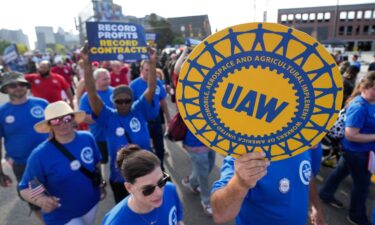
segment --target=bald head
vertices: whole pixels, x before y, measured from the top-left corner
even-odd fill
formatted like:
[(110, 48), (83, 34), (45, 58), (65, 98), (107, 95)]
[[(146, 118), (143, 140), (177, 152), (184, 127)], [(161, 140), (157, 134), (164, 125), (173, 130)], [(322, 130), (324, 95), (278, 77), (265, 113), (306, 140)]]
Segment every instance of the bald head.
[(38, 71), (40, 75), (44, 77), (49, 75), (50, 69), (50, 65), (49, 61), (45, 60), (41, 61), (39, 64)]

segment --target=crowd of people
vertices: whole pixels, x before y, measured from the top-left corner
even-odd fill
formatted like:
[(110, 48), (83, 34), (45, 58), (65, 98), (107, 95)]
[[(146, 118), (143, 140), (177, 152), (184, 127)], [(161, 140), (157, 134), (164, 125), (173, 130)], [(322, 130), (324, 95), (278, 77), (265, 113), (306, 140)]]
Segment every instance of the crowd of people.
[[(169, 95), (175, 101), (174, 93), (181, 67), (188, 54), (187, 47), (178, 53), (160, 54), (149, 48), (150, 60), (129, 64), (118, 61), (104, 62), (89, 62), (87, 46), (72, 61), (59, 56), (36, 61), (35, 71), (25, 74), (13, 71), (4, 72), (1, 78), (0, 91), (9, 96), (9, 101), (0, 107), (0, 136), (5, 145), (4, 157), (11, 166), (15, 176), (20, 197), (29, 203), (30, 208), (44, 224), (94, 225), (100, 200), (105, 199), (107, 180), (116, 204), (102, 219), (102, 224), (108, 225), (123, 224), (166, 224), (183, 225), (183, 205), (164, 165), (165, 148), (164, 135), (171, 118), (166, 99)], [(320, 144), (305, 152), (289, 159), (270, 163), (263, 153), (248, 153), (236, 159), (229, 156), (224, 159), (220, 178), (211, 186), (207, 180), (215, 162), (215, 152), (201, 142), (188, 130), (183, 141), (183, 146), (191, 160), (193, 170), (180, 181), (183, 187), (199, 196), (203, 212), (219, 223), (235, 220), (237, 224), (255, 225), (266, 224), (287, 224), (304, 225), (310, 217), (311, 224), (318, 225), (325, 224), (321, 201), (338, 208), (344, 205), (334, 195), (341, 181), (350, 174), (353, 181), (349, 211), (347, 219), (351, 224), (370, 225), (366, 207), (371, 175), (367, 167), (369, 152), (375, 150), (375, 71), (370, 71), (360, 80), (356, 79), (361, 66), (356, 55), (348, 63), (336, 55), (338, 62), (341, 66), (344, 85), (344, 107), (346, 108), (345, 137), (341, 140), (326, 139), (331, 145), (324, 144), (322, 149)], [(322, 159), (325, 166), (332, 155), (338, 159), (337, 166), (326, 180), (321, 190), (316, 190), (315, 181)], [(0, 185), (4, 187), (11, 186), (13, 181), (0, 165)]]

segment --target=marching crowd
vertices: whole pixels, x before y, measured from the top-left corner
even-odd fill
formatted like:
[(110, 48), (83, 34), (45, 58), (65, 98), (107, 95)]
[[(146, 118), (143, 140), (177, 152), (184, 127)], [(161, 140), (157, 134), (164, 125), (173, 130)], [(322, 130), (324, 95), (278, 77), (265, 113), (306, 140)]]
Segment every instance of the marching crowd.
[[(94, 225), (100, 200), (105, 199), (107, 180), (112, 191), (116, 205), (102, 218), (102, 224), (109, 225), (122, 224), (183, 225), (183, 207), (174, 185), (163, 165), (165, 150), (163, 138), (171, 119), (166, 100), (167, 96), (173, 96), (181, 66), (188, 54), (186, 47), (179, 56), (175, 53), (158, 55), (155, 50), (149, 49), (150, 59), (129, 65), (119, 61), (105, 62), (88, 62), (87, 46), (71, 61), (59, 56), (49, 60), (40, 59), (37, 63), (36, 70), (26, 74), (11, 71), (2, 73), (0, 91), (9, 96), (9, 101), (0, 106), (0, 135), (4, 148), (5, 158), (12, 167), (16, 180), (20, 197), (29, 203), (31, 209), (46, 225)], [(345, 100), (342, 105), (346, 110), (345, 135), (341, 140), (328, 139), (329, 144), (335, 143), (339, 147), (330, 146), (328, 155), (319, 145), (290, 159), (270, 163), (263, 153), (248, 153), (238, 158), (226, 157), (222, 166), (220, 179), (210, 186), (207, 179), (215, 163), (215, 152), (203, 144), (188, 130), (183, 141), (184, 148), (190, 156), (192, 164), (191, 174), (182, 180), (182, 185), (192, 192), (199, 194), (203, 211), (219, 223), (236, 220), (236, 224), (286, 224), (302, 225), (307, 223), (308, 213), (312, 224), (325, 224), (321, 201), (341, 209), (343, 205), (334, 195), (341, 181), (350, 174), (353, 181), (349, 211), (347, 219), (352, 224), (366, 225), (371, 224), (366, 213), (366, 202), (369, 192), (371, 174), (367, 167), (369, 152), (375, 148), (375, 71), (370, 71), (356, 84), (356, 79), (361, 66), (354, 57), (351, 63), (339, 62), (347, 67), (343, 70)], [(338, 160), (337, 165), (319, 192), (315, 187), (314, 176), (318, 173), (323, 153), (324, 160), (334, 155)], [(6, 187), (13, 184), (9, 174), (5, 174), (0, 163), (0, 185)]]

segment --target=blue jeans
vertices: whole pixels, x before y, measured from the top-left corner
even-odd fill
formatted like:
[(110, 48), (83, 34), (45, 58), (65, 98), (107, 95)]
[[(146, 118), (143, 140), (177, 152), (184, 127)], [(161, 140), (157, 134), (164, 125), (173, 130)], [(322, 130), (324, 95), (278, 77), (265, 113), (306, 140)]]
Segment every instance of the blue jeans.
[(215, 163), (215, 158), (216, 154), (215, 151), (211, 150), (210, 151), (203, 153), (198, 153), (188, 152), (192, 161), (192, 172), (189, 178), (190, 183), (192, 187), (197, 187), (199, 186), (201, 190), (200, 195), (201, 199), (205, 204), (209, 203), (210, 195), (210, 189), (211, 189), (208, 184), (208, 177)]
[(352, 178), (353, 182), (351, 193), (350, 206), (349, 214), (351, 219), (359, 222), (362, 221), (367, 220), (366, 211), (366, 200), (368, 196), (370, 183), (371, 174), (368, 170), (367, 166), (368, 160), (368, 152), (352, 152), (344, 150), (343, 155), (340, 159), (338, 165), (334, 171), (330, 175), (327, 179), (321, 190), (319, 194), (321, 199), (326, 200), (332, 199), (341, 181), (350, 173)]

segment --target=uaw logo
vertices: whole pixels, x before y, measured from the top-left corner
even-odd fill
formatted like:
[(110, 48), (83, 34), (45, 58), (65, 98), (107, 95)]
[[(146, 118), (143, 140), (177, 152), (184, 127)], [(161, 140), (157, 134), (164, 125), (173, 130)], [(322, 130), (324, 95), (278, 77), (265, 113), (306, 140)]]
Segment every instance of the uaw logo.
[(86, 147), (81, 150), (81, 160), (87, 164), (89, 164), (93, 163), (94, 160), (93, 151), (91, 147)]
[(176, 206), (174, 206), (170, 209), (168, 217), (168, 225), (176, 225), (178, 224), (177, 217), (177, 211)]
[(42, 107), (38, 105), (39, 106), (35, 106), (30, 109), (30, 111), (31, 115), (35, 118), (43, 118), (44, 114), (44, 111)]
[(132, 131), (133, 132), (135, 133), (140, 131), (141, 129), (141, 124), (139, 120), (135, 117), (133, 117), (130, 121), (129, 125)]
[(309, 161), (305, 160), (300, 163), (299, 171), (299, 175), (301, 180), (303, 184), (308, 185), (309, 185), (310, 180), (312, 175), (312, 171), (311, 164)]
[(342, 101), (342, 80), (336, 64), (328, 52), (315, 40), (303, 32), (277, 24), (269, 23), (250, 23), (231, 27), (214, 34), (203, 41), (195, 48), (184, 63), (180, 73), (177, 88), (178, 107), (182, 117), (188, 127), (197, 138), (212, 149), (222, 154), (236, 157), (248, 152), (258, 152), (263, 151), (270, 160), (279, 160), (291, 157), (303, 152), (319, 142), (334, 123)]

